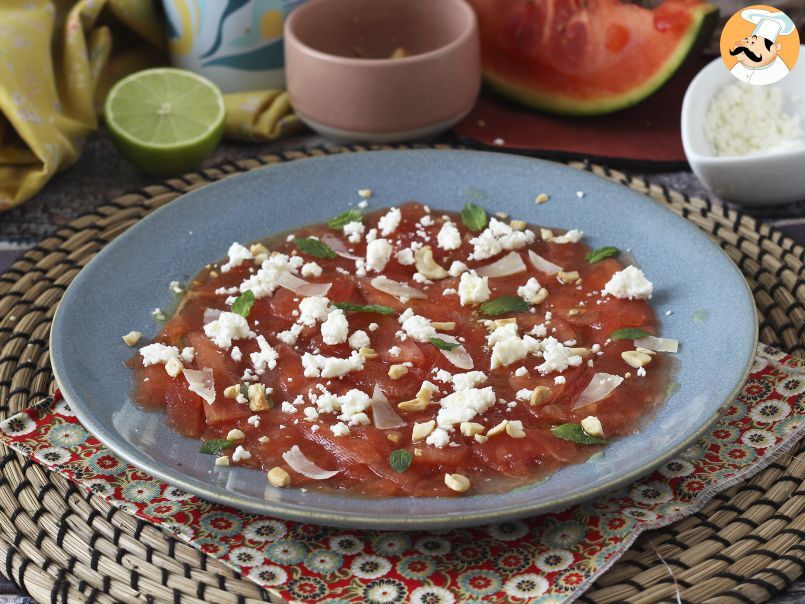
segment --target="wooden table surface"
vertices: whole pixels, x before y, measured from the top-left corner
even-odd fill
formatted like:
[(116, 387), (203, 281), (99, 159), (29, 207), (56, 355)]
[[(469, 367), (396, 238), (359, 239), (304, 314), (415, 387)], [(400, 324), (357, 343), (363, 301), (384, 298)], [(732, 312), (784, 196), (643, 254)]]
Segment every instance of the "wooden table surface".
[[(21, 206), (0, 216), (0, 273), (17, 257), (59, 226), (66, 224), (85, 211), (111, 198), (161, 180), (139, 173), (116, 153), (105, 133), (101, 132), (89, 139), (82, 157), (76, 165), (65, 173), (58, 175), (36, 196)], [(314, 135), (302, 135), (271, 144), (243, 144), (223, 143), (204, 164), (209, 165), (293, 148), (326, 145), (326, 141)], [(757, 208), (746, 211), (775, 225), (800, 243), (805, 245), (805, 200), (799, 203), (773, 208)], [(707, 196), (707, 192), (691, 172), (683, 171), (667, 173), (642, 173), (643, 177), (652, 182), (696, 196)], [(0, 577), (0, 604), (28, 604), (32, 601), (22, 594), (15, 584)], [(771, 601), (775, 604), (805, 603), (805, 577), (784, 593), (778, 595)], [(721, 202), (711, 197), (716, 204)]]

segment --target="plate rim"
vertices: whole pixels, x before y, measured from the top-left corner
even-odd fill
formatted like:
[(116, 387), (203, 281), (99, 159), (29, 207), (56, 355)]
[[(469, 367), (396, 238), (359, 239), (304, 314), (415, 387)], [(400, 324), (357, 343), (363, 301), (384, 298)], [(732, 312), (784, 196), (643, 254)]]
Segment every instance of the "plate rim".
[(147, 456), (130, 455), (125, 447), (117, 447), (117, 439), (84, 408), (69, 382), (62, 380), (60, 347), (58, 341), (59, 325), (69, 296), (78, 289), (75, 284), (80, 283), (87, 267), (102, 262), (109, 249), (121, 244), (132, 231), (157, 218), (161, 212), (177, 202), (213, 187), (218, 187), (234, 178), (310, 161), (319, 162), (335, 161), (339, 158), (392, 153), (419, 154), (424, 151), (477, 156), (484, 155), (498, 159), (507, 158), (538, 163), (560, 171), (570, 170), (593, 176), (614, 187), (622, 184), (595, 174), (550, 161), (508, 153), (436, 148), (432, 149), (394, 149), (309, 157), (264, 166), (229, 176), (182, 194), (138, 221), (105, 246), (79, 271), (62, 296), (52, 320), (49, 338), (49, 355), (54, 378), (63, 397), (84, 427), (106, 447), (128, 463), (147, 472), (161, 481), (204, 499), (240, 510), (261, 515), (275, 516), (285, 520), (337, 527), (371, 530), (428, 530), (477, 526), (554, 512), (578, 504), (636, 481), (687, 449), (704, 435), (743, 387), (750, 373), (758, 343), (759, 330), (756, 303), (750, 287), (741, 271), (724, 250), (714, 242), (697, 226), (647, 195), (626, 187), (629, 192), (647, 199), (687, 228), (693, 231), (724, 257), (743, 285), (742, 289), (753, 311), (751, 345), (743, 369), (735, 386), (709, 417), (702, 421), (701, 426), (664, 454), (653, 458), (647, 463), (602, 485), (587, 488), (572, 495), (489, 510), (436, 514), (415, 517), (357, 513), (345, 511), (308, 511), (302, 507), (273, 500), (235, 494), (225, 490), (219, 494), (197, 479), (163, 465)]

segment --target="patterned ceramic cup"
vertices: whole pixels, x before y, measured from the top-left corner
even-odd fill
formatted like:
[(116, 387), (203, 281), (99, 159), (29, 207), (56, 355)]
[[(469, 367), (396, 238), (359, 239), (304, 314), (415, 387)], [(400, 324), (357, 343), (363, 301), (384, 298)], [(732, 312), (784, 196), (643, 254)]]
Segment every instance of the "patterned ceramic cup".
[(282, 33), (285, 17), (301, 0), (162, 0), (168, 25), (170, 54), (174, 65), (201, 74), (217, 84), (224, 93), (285, 87), (284, 58)]

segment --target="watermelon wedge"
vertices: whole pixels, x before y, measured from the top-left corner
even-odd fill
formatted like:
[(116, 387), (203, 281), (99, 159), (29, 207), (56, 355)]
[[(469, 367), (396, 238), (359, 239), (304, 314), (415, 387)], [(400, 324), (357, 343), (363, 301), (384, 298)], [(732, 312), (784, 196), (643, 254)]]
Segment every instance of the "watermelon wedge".
[(514, 100), (531, 107), (561, 114), (593, 115), (607, 113), (631, 106), (648, 97), (665, 83), (699, 44), (708, 38), (716, 22), (717, 8), (702, 0), (665, 0), (653, 10), (615, 0), (468, 0), (478, 15), (480, 29), (484, 78), (493, 89)]

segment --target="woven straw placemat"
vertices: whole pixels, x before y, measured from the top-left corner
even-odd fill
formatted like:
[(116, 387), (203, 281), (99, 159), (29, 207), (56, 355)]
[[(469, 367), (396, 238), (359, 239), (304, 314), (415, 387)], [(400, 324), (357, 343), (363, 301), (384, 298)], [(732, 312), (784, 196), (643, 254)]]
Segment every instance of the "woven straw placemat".
[[(82, 491), (64, 479), (0, 446), (0, 572), (11, 578), (38, 601), (104, 602), (248, 602), (271, 601), (269, 594), (215, 560), (154, 527)], [(628, 553), (580, 599), (584, 602), (649, 602), (666, 601), (707, 602), (759, 602), (786, 588), (803, 574), (805, 554), (805, 446), (800, 447), (748, 480), (719, 494), (699, 512), (668, 527), (643, 534)], [(81, 268), (108, 242), (150, 212), (186, 192), (228, 176), (270, 164), (326, 154), (375, 150), (369, 147), (352, 146), (271, 155), (225, 164), (170, 180), (118, 198), (73, 221), (29, 251), (0, 278), (0, 419), (10, 416), (55, 389), (49, 362), (48, 339), (51, 320), (63, 292)], [(751, 218), (595, 165), (573, 164), (647, 195), (700, 226), (727, 252), (745, 274), (758, 304), (761, 340), (805, 359), (805, 249), (779, 232)]]

